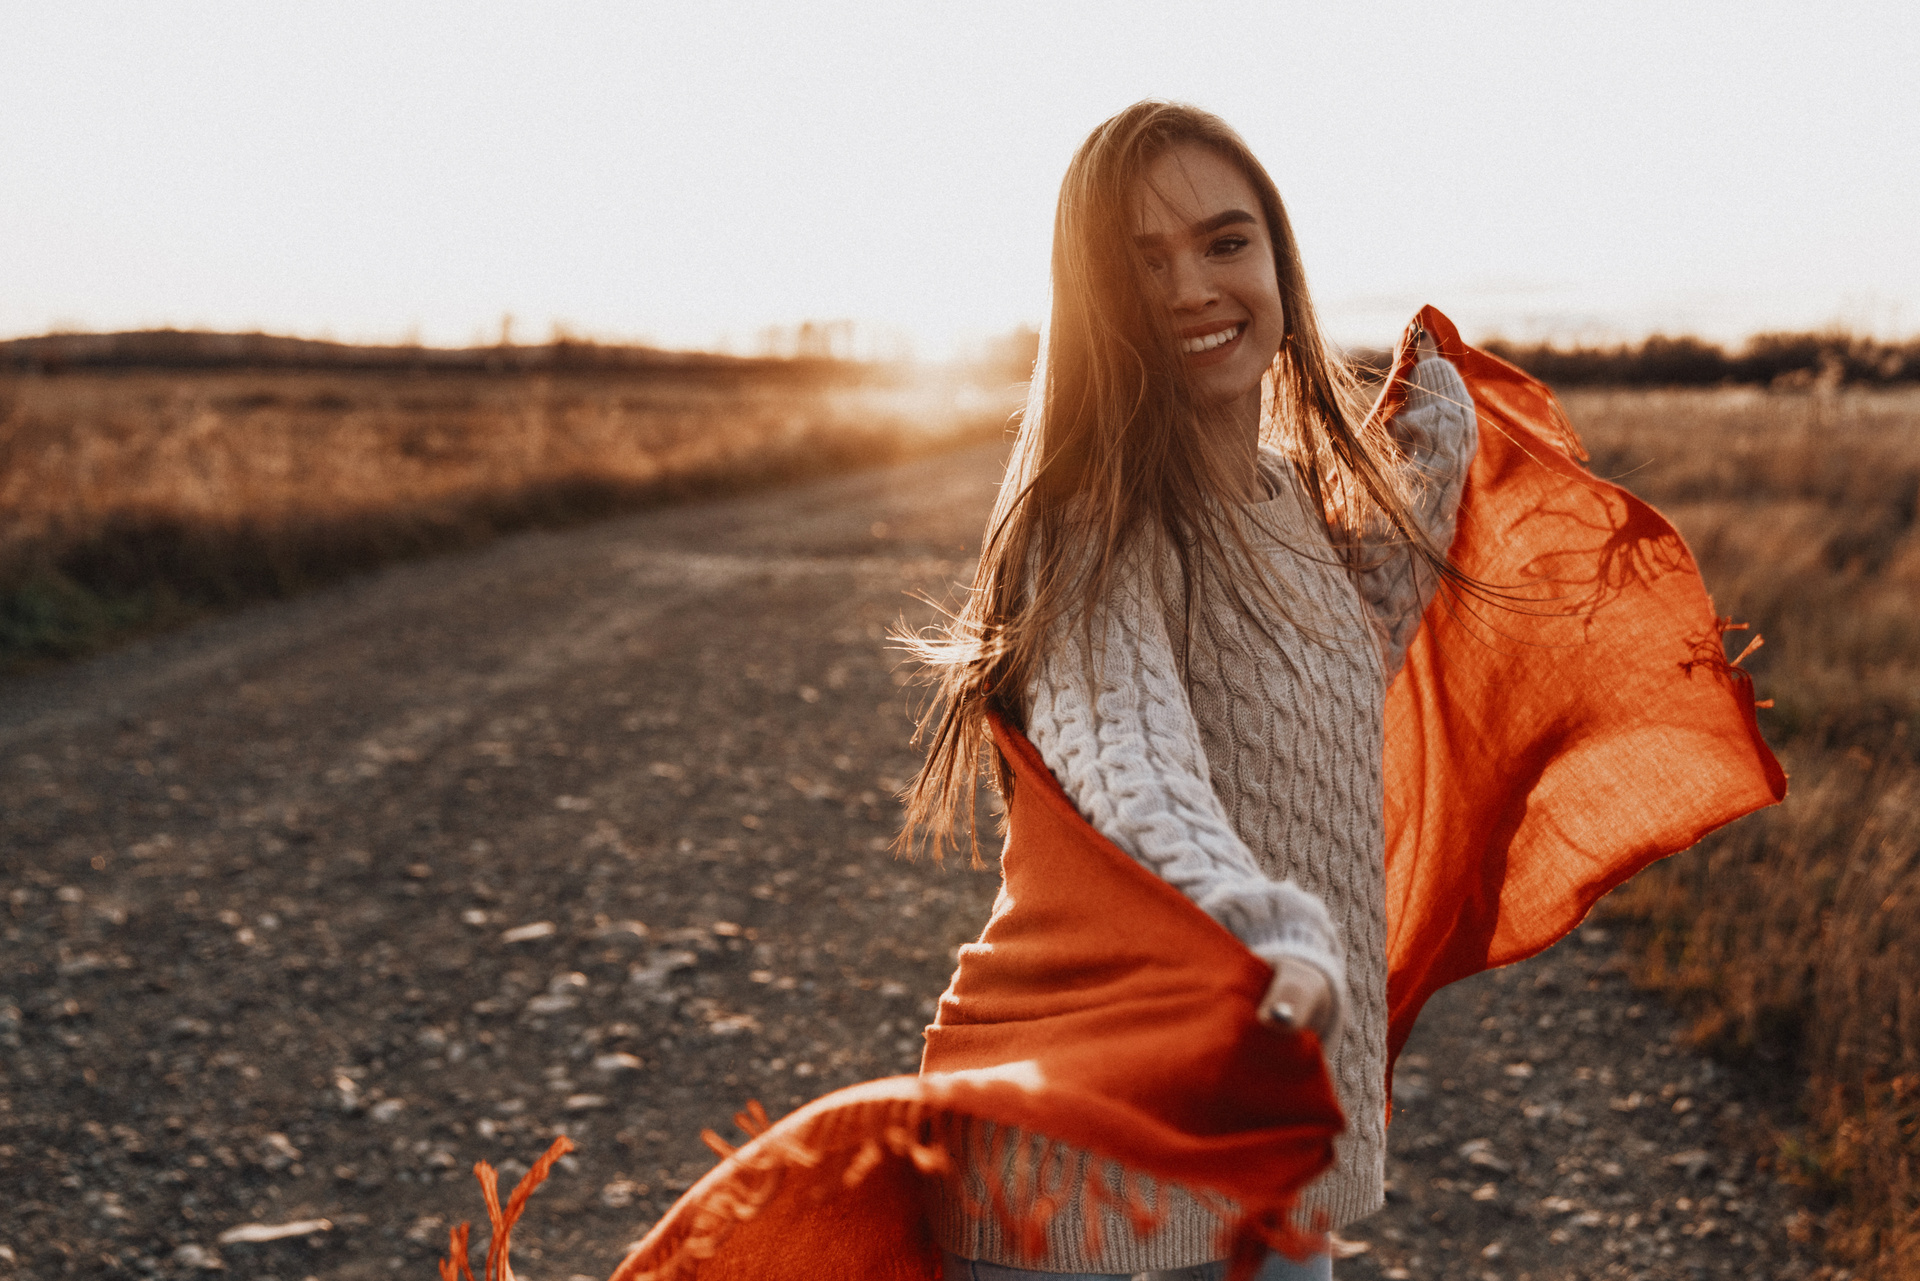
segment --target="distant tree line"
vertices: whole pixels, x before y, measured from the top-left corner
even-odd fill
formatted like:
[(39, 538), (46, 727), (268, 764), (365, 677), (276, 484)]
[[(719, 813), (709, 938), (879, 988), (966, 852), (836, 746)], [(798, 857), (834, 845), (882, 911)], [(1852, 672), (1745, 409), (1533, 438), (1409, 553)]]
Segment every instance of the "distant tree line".
[(772, 373), (837, 379), (863, 367), (810, 350), (779, 358), (746, 358), (698, 352), (681, 352), (562, 336), (546, 343), (440, 348), (416, 344), (362, 345), (249, 333), (153, 330), (112, 333), (52, 334), (0, 342), (0, 371), (57, 374), (66, 371), (121, 369), (234, 369), (304, 371), (535, 373), (640, 373), (670, 371), (680, 375), (729, 377)]
[[(836, 380), (878, 371), (848, 358), (850, 329), (844, 324), (809, 324), (755, 358), (675, 351), (562, 336), (545, 343), (440, 348), (411, 344), (372, 346), (248, 333), (221, 333), (175, 330), (59, 334), (0, 341), (0, 372), (40, 372), (114, 368), (319, 370), (407, 372), (452, 371), (509, 374), (673, 371), (683, 376), (783, 375)], [(1707, 386), (1734, 384), (1787, 387), (1920, 383), (1920, 336), (1895, 344), (1840, 331), (1758, 334), (1736, 351), (1697, 338), (1656, 335), (1634, 344), (1568, 347), (1490, 339), (1479, 346), (1552, 385)], [(1030, 373), (1040, 340), (1037, 331), (1025, 326), (986, 344), (975, 362), (1017, 381)], [(1362, 349), (1348, 355), (1369, 376), (1384, 374), (1389, 352)]]
[[(1920, 382), (1920, 337), (1895, 344), (1836, 331), (1755, 335), (1737, 352), (1697, 338), (1656, 335), (1634, 344), (1565, 347), (1548, 344), (1518, 344), (1498, 337), (1481, 341), (1477, 346), (1552, 385), (1683, 386), (1755, 385), (1784, 389), (1860, 385), (1887, 385)], [(1349, 349), (1346, 355), (1363, 377), (1371, 380), (1385, 377), (1393, 353), (1382, 348)]]
[(1638, 343), (1604, 347), (1563, 347), (1544, 344), (1522, 345), (1495, 338), (1479, 346), (1552, 385), (1710, 386), (1726, 384), (1797, 387), (1920, 382), (1920, 337), (1895, 344), (1838, 331), (1757, 334), (1736, 352), (1693, 337), (1652, 336)]

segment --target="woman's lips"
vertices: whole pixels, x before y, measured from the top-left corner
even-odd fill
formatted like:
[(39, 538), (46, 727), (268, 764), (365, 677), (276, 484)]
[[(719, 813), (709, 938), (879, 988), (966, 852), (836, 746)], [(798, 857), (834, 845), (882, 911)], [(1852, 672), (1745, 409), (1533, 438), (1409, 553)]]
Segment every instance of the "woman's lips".
[(1248, 327), (1248, 323), (1242, 321), (1183, 339), (1182, 349), (1192, 367), (1204, 367), (1225, 360), (1236, 350)]

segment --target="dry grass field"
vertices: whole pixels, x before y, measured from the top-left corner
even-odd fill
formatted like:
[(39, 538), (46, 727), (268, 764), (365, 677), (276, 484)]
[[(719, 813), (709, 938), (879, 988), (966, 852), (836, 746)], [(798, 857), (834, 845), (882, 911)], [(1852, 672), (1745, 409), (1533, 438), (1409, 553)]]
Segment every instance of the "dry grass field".
[(509, 529), (571, 523), (679, 496), (733, 489), (895, 459), (966, 436), (995, 434), (1014, 405), (1006, 388), (979, 385), (958, 374), (908, 377), (883, 371), (821, 368), (817, 363), (784, 373), (776, 366), (545, 373), (185, 370), (0, 374), (0, 667), (83, 653), (127, 634), (247, 600), (276, 597), (409, 555), (475, 544)]
[(1643, 923), (1638, 981), (1665, 992), (1693, 1017), (1693, 1040), (1726, 1055), (1766, 1055), (1805, 1074), (1805, 1131), (1782, 1140), (1781, 1161), (1832, 1197), (1823, 1231), (1832, 1256), (1868, 1277), (1920, 1277), (1920, 950), (1920, 747), (1914, 732), (1920, 707), (1920, 394), (1910, 391), (1785, 394), (1732, 390), (1688, 392), (1575, 392), (1564, 399), (1602, 474), (1619, 478), (1672, 517), (1696, 553), (1720, 611), (1751, 623), (1767, 642), (1749, 661), (1762, 695), (1777, 702), (1761, 719), (1793, 778), (1789, 799), (1649, 871), (1614, 894), (1604, 910)]

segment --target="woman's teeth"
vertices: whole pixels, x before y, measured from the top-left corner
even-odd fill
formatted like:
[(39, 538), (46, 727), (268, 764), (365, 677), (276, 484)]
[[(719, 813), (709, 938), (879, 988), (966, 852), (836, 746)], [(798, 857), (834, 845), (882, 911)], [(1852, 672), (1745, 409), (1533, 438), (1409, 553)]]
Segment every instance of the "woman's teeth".
[(1239, 324), (1217, 332), (1187, 340), (1183, 345), (1183, 350), (1188, 354), (1199, 354), (1217, 347), (1238, 337), (1244, 328), (1244, 324)]

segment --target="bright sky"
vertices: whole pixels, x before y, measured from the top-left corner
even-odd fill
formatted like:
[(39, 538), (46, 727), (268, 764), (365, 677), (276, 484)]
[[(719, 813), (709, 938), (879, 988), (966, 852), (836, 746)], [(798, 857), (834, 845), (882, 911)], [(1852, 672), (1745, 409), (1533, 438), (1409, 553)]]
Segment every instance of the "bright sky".
[(8, 0), (0, 9), (0, 335), (169, 325), (452, 344), (497, 337), (504, 312), (522, 341), (546, 338), (555, 322), (592, 336), (750, 349), (764, 324), (855, 318), (874, 344), (905, 333), (924, 354), (1044, 316), (1052, 203), (1070, 151), (1098, 121), (1141, 96), (1178, 97), (1218, 111), (1250, 140), (1287, 198), (1320, 308), (1338, 337), (1382, 341), (1426, 300), (1452, 314), (1470, 336), (1593, 338), (1688, 330), (1719, 338), (1839, 321), (1888, 336), (1920, 331), (1920, 13), (1911, 0), (1607, 3), (1237, 3), (1031, 0), (521, 3), (174, 3)]

